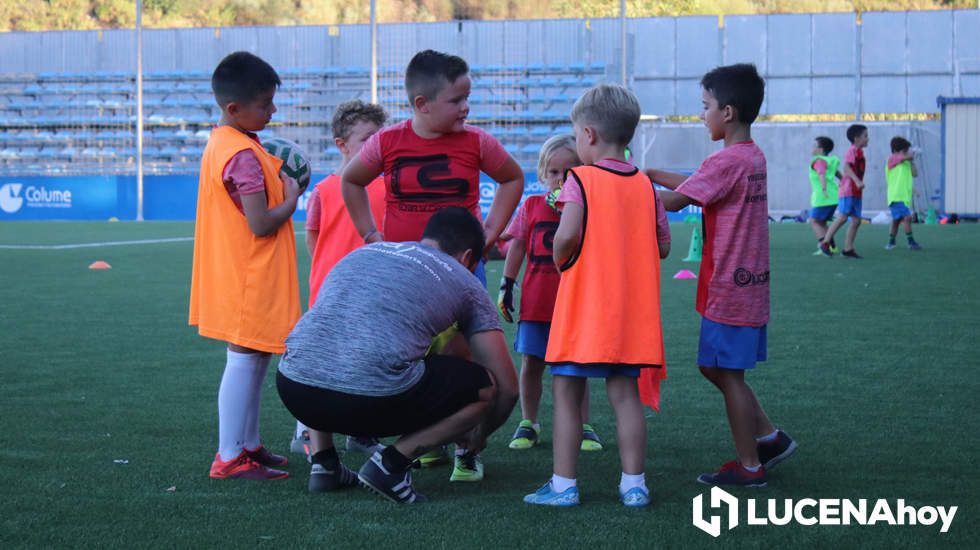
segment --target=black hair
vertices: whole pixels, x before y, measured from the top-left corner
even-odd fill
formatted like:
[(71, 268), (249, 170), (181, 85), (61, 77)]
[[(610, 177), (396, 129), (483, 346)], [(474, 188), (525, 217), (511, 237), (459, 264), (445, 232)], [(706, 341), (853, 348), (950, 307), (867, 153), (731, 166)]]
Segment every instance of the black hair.
[(846, 136), (848, 140), (852, 143), (863, 133), (867, 131), (867, 127), (863, 125), (859, 124), (853, 124), (847, 128), (846, 132)]
[(452, 84), (459, 78), (469, 72), (469, 68), (465, 60), (457, 56), (432, 50), (425, 50), (417, 53), (411, 60), (406, 68), (405, 81), (405, 89), (410, 102), (414, 102), (414, 98), (421, 95), (429, 100), (434, 99), (447, 83)]
[(731, 106), (736, 110), (739, 122), (750, 125), (757, 117), (763, 101), (765, 82), (758, 73), (754, 64), (737, 64), (717, 67), (704, 75), (701, 81), (701, 86), (715, 97), (720, 109), (726, 106)]
[(277, 88), (282, 84), (280, 78), (272, 66), (259, 57), (249, 52), (239, 51), (228, 55), (220, 62), (214, 71), (211, 80), (212, 91), (218, 104), (222, 107), (232, 102), (247, 102), (256, 98), (261, 94)]
[(911, 142), (900, 136), (896, 136), (891, 139), (890, 145), (892, 153), (896, 153), (908, 150), (911, 146)]
[(468, 210), (462, 207), (452, 206), (438, 210), (429, 220), (422, 235), (422, 239), (431, 239), (437, 242), (441, 250), (447, 254), (453, 256), (471, 249), (475, 261), (481, 257), (485, 243), (485, 235), (482, 223)]
[(832, 139), (828, 137), (824, 136), (819, 136), (814, 139), (818, 145), (823, 151), (825, 156), (833, 151), (835, 145)]

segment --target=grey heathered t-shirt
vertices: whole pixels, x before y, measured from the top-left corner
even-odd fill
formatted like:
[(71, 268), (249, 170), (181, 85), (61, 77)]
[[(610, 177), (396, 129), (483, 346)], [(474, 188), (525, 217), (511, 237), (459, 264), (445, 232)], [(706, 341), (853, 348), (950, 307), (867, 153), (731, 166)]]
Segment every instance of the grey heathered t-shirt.
[(423, 357), (435, 336), (457, 322), (464, 336), (490, 330), (501, 330), (496, 309), (481, 282), (454, 258), (436, 249), (414, 242), (395, 243), (383, 242), (359, 248), (337, 263), (324, 281), (314, 305), (298, 322), (286, 340), (287, 350), (279, 365), (279, 371), (292, 380), (308, 385), (350, 394), (368, 396), (389, 396), (404, 392), (419, 380), (424, 370)]

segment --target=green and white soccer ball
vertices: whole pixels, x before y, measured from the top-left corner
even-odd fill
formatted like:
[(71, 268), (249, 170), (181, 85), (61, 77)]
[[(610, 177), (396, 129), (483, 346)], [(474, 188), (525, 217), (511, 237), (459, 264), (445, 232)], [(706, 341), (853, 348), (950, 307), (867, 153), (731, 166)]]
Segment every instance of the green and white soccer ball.
[(312, 175), (312, 171), (308, 156), (294, 141), (276, 137), (263, 141), (264, 148), (271, 154), (283, 160), (282, 171), (298, 182), (300, 193), (304, 192), (310, 183)]

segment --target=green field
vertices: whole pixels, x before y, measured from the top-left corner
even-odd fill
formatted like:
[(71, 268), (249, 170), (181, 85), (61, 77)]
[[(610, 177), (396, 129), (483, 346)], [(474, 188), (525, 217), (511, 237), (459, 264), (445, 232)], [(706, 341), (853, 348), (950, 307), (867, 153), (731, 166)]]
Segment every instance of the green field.
[[(629, 548), (724, 546), (783, 547), (977, 547), (980, 536), (980, 477), (978, 473), (980, 368), (980, 225), (915, 226), (924, 252), (885, 251), (886, 226), (864, 226), (857, 240), (864, 261), (810, 256), (815, 243), (807, 225), (772, 226), (772, 319), (769, 329), (769, 361), (748, 377), (772, 419), (799, 440), (800, 452), (771, 473), (768, 489), (731, 491), (743, 498), (801, 498), (902, 499), (913, 505), (960, 506), (947, 535), (934, 526), (740, 526), (714, 539), (692, 526), (692, 497), (708, 492), (693, 479), (734, 457), (721, 397), (694, 368), (699, 318), (693, 310), (695, 281), (672, 280), (686, 254), (692, 225), (674, 224), (674, 251), (663, 267), (663, 316), (669, 368), (660, 414), (650, 413), (647, 474), (655, 504), (645, 510), (625, 510), (616, 499), (619, 468), (611, 411), (600, 383), (592, 384), (594, 422), (608, 449), (582, 456), (579, 477), (583, 506), (567, 510), (531, 508), (520, 501), (550, 476), (550, 395), (544, 401), (545, 444), (525, 453), (505, 448), (517, 418), (494, 436), (484, 454), (488, 478), (480, 484), (449, 484), (447, 467), (421, 471), (415, 481), (431, 502), (417, 507), (397, 507), (361, 489), (313, 497), (306, 493), (307, 467), (300, 459), (289, 465), (291, 479), (275, 482), (215, 481), (206, 476), (216, 447), (216, 394), (224, 362), (222, 343), (201, 339), (186, 323), (192, 245), (189, 240), (152, 244), (51, 249), (0, 249), (0, 349), (3, 355), (0, 397), (0, 547), (133, 547), (544, 548)], [(0, 245), (43, 245), (189, 237), (194, 232), (190, 223), (22, 223), (0, 223)], [(294, 423), (278, 399), (271, 374), (265, 387), (262, 429), (268, 447), (284, 451)], [(487, 273), (495, 289), (502, 264), (494, 261)], [(304, 295), (310, 258), (300, 251)], [(110, 262), (111, 271), (87, 270), (95, 259)], [(344, 461), (356, 469), (364, 457), (349, 454)]]

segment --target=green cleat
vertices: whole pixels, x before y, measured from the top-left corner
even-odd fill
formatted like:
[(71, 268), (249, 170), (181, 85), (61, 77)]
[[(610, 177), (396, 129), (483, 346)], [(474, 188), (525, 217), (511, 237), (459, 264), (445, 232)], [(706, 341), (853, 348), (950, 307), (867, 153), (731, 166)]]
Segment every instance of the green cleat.
[(530, 449), (539, 443), (539, 428), (535, 428), (534, 424), (529, 420), (525, 419), (520, 422), (518, 427), (515, 432), (509, 445), (509, 449), (522, 450)]
[(448, 452), (445, 446), (441, 446), (420, 456), (417, 460), (420, 467), (425, 468), (438, 466), (444, 464), (448, 464), (450, 461)]
[(450, 482), (475, 482), (483, 480), (484, 468), (480, 454), (467, 452), (465, 455), (455, 455), (454, 468), (450, 478)]
[(583, 424), (583, 430), (581, 446), (581, 451), (601, 451), (603, 448), (601, 441), (594, 429), (590, 424)]

